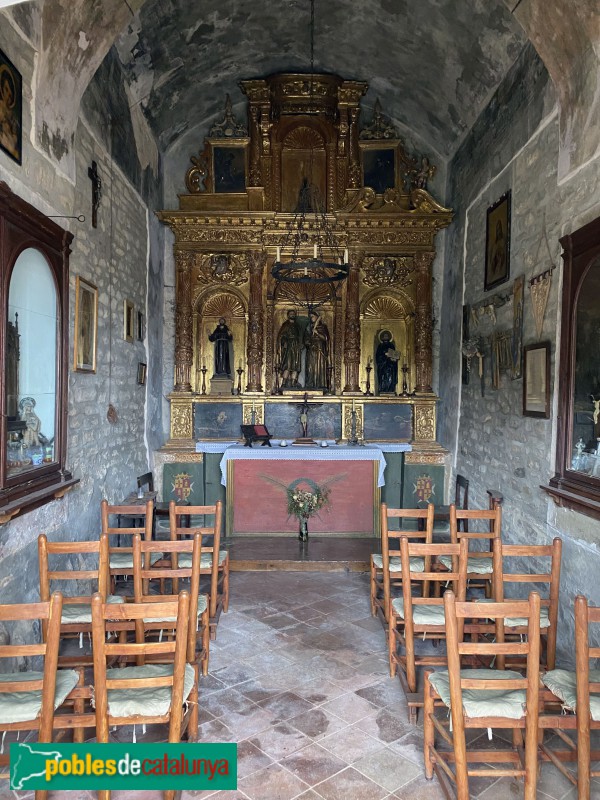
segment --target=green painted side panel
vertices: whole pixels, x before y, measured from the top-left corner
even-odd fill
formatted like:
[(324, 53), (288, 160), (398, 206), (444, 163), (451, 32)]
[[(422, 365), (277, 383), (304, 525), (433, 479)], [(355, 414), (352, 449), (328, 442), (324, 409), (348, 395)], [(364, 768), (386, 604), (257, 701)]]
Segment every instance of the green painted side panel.
[[(402, 495), (403, 479), (404, 457), (403, 453), (384, 453), (386, 463), (386, 467), (384, 475), (385, 483), (381, 490), (381, 500), (387, 504), (389, 508), (397, 508), (402, 507)], [(394, 519), (389, 522), (389, 529), (395, 530), (399, 529), (399, 520)]]
[(204, 476), (204, 466), (202, 462), (194, 463), (173, 462), (163, 464), (163, 499), (166, 503), (172, 500), (179, 501), (187, 499), (190, 505), (205, 505)]
[(225, 505), (226, 499), (226, 487), (221, 484), (221, 476), (220, 463), (223, 456), (221, 453), (204, 453), (204, 472), (205, 494), (205, 501), (207, 505), (213, 505), (220, 499)]
[(444, 505), (444, 466), (438, 465), (405, 464), (404, 469), (403, 500), (403, 508), (415, 508), (431, 502), (435, 505)]

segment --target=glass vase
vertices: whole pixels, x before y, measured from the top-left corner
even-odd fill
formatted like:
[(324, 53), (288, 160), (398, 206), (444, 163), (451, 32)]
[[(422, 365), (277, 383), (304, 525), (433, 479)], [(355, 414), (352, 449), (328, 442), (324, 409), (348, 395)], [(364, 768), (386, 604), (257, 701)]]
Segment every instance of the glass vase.
[(300, 516), (299, 519), (299, 537), (298, 537), (300, 541), (304, 542), (308, 541), (308, 522), (309, 516)]

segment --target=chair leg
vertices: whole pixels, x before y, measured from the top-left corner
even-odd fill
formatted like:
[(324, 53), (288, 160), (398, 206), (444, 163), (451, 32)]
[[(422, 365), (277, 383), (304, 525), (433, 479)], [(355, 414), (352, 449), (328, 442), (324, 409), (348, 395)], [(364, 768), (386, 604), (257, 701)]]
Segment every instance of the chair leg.
[(376, 616), (376, 609), (375, 602), (376, 590), (375, 586), (376, 576), (375, 567), (371, 559), (370, 570), (370, 598), (371, 612), (372, 616)]
[(201, 619), (202, 637), (202, 648), (204, 655), (201, 664), (203, 676), (208, 676), (210, 637), (210, 623), (207, 609), (202, 615)]
[(227, 613), (229, 604), (229, 558), (228, 558), (224, 565), (223, 572), (223, 612)]
[(434, 737), (435, 731), (433, 722), (434, 706), (433, 693), (429, 684), (428, 678), (431, 673), (427, 671), (424, 678), (424, 706), (423, 713), (424, 735), (424, 750), (425, 772), (427, 780), (431, 780), (434, 776), (433, 763), (431, 756), (431, 749), (434, 745)]
[(389, 613), (388, 638), (388, 651), (389, 663), (390, 677), (395, 677), (397, 670), (395, 661), (396, 647), (396, 640), (395, 633), (397, 621), (397, 616), (393, 613)]
[(577, 787), (578, 791), (578, 800), (590, 800), (590, 793), (591, 789), (590, 778), (590, 764), (591, 760), (590, 745), (590, 735), (589, 716), (582, 714), (580, 719), (578, 714), (577, 751), (578, 777)]

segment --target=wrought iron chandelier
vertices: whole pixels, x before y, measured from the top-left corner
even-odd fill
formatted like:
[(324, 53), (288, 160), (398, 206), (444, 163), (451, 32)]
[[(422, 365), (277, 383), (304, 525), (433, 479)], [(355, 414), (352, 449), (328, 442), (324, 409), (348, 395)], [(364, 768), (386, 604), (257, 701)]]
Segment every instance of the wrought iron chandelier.
[[(326, 213), (317, 187), (304, 177), (299, 193), (297, 205), (281, 245), (277, 247), (276, 260), (273, 265), (271, 274), (278, 281), (303, 285), (309, 303), (310, 286), (335, 283), (347, 278), (349, 269), (348, 249), (340, 250), (339, 245), (327, 220)], [(310, 41), (310, 68), (309, 101), (313, 96), (314, 58), (315, 0), (311, 0)], [(312, 179), (312, 150), (309, 175)], [(312, 242), (312, 257), (310, 252)]]

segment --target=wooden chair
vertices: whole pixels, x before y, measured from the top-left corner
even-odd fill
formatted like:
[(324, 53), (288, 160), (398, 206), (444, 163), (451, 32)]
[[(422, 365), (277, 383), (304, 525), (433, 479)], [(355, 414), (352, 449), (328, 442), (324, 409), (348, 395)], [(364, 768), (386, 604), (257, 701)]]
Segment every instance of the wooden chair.
[[(168, 743), (178, 743), (187, 728), (189, 740), (197, 738), (198, 690), (194, 668), (186, 663), (187, 633), (189, 614), (189, 594), (182, 590), (176, 602), (107, 604), (98, 592), (92, 599), (96, 734), (98, 743), (108, 743), (111, 726), (133, 725), (135, 739), (135, 725), (168, 723)], [(175, 636), (159, 642), (106, 642), (107, 625), (117, 620), (136, 623), (153, 618), (175, 618)], [(144, 663), (117, 669), (107, 669), (107, 659), (133, 659), (144, 662), (146, 656), (156, 661), (164, 659), (164, 663)], [(110, 800), (110, 791), (98, 791), (98, 800)], [(175, 790), (164, 792), (165, 800), (175, 800)], [(184, 703), (188, 706), (184, 714)]]
[[(202, 536), (198, 532), (192, 539), (163, 542), (148, 542), (137, 535), (133, 537), (134, 597), (136, 603), (160, 603), (176, 600), (179, 592), (179, 580), (189, 580), (188, 590), (190, 597), (187, 655), (187, 662), (201, 668), (203, 676), (208, 675), (209, 643), (209, 615), (207, 594), (199, 594)], [(162, 631), (169, 626), (164, 622), (175, 622), (175, 617), (168, 619), (137, 621), (137, 640), (143, 641), (145, 631)], [(144, 587), (149, 585), (152, 580), (159, 578), (164, 585), (170, 580), (171, 594), (149, 594)], [(159, 551), (163, 558), (157, 562), (151, 557)], [(190, 566), (181, 565), (184, 559)]]
[[(566, 750), (551, 749), (542, 738), (540, 749), (543, 759), (551, 761), (570, 782), (577, 786), (578, 800), (591, 800), (591, 777), (600, 777), (600, 770), (591, 768), (591, 763), (600, 761), (600, 751), (591, 749), (590, 730), (600, 730), (600, 669), (590, 669), (590, 659), (600, 659), (600, 647), (590, 647), (590, 626), (600, 624), (600, 608), (589, 606), (586, 597), (578, 595), (575, 600), (575, 671), (556, 669), (542, 675), (542, 682), (546, 688), (542, 694), (542, 712), (538, 723), (544, 733), (548, 730), (559, 737), (567, 746)], [(564, 762), (570, 762), (577, 761), (577, 774), (573, 773), (564, 766)], [(547, 713), (547, 704), (559, 705), (557, 713)], [(577, 731), (576, 744), (565, 730)]]
[[(9, 671), (0, 673), (0, 731), (2, 735), (2, 751), (4, 751), (4, 737), (7, 731), (36, 731), (38, 742), (49, 743), (53, 741), (53, 730), (61, 731), (55, 741), (59, 739), (66, 729), (74, 729), (74, 742), (83, 742), (83, 728), (95, 725), (94, 714), (84, 714), (84, 697), (90, 698), (90, 692), (83, 687), (83, 674), (73, 669), (57, 670), (63, 596), (57, 592), (44, 602), (0, 606), (0, 621), (4, 625), (39, 620), (46, 631), (44, 641), (39, 644), (1, 644), (0, 649), (0, 659), (9, 659)], [(13, 671), (17, 660), (43, 658), (43, 671)], [(0, 778), (8, 777), (9, 756), (3, 752), (0, 756)], [(36, 800), (42, 800), (47, 797), (48, 791), (35, 791)]]
[[(60, 635), (62, 639), (79, 638), (79, 647), (83, 652), (83, 635), (87, 634), (91, 644), (92, 621), (91, 616), (91, 598), (93, 593), (97, 591), (111, 603), (125, 602), (122, 597), (109, 594), (108, 535), (102, 534), (99, 540), (82, 542), (49, 542), (45, 533), (38, 536), (38, 557), (40, 584), (40, 598), (42, 602), (49, 602), (54, 582), (61, 582), (61, 589), (65, 589), (65, 581), (88, 581), (92, 587), (89, 594), (79, 594), (80, 590), (79, 584), (75, 586), (73, 595), (63, 596)], [(63, 561), (70, 556), (74, 557), (79, 561), (87, 557), (95, 558), (97, 565), (86, 569), (63, 569), (51, 569), (51, 561), (59, 558)], [(58, 663), (62, 666), (91, 666), (93, 662), (92, 653), (82, 652), (77, 655), (59, 654)], [(43, 641), (47, 641), (48, 629), (48, 621), (42, 621), (42, 631)]]
[[(480, 603), (459, 601), (451, 590), (444, 595), (448, 670), (426, 673), (424, 704), (424, 749), (426, 778), (431, 779), (436, 772), (446, 796), (454, 794), (458, 800), (469, 800), (469, 777), (524, 777), (524, 800), (536, 800), (538, 761), (537, 757), (540, 639), (539, 634), (540, 600), (538, 593), (532, 592), (528, 600), (489, 604), (490, 615)], [(504, 620), (513, 616), (526, 620), (527, 641), (503, 642), (463, 642), (463, 628), (465, 620), (489, 617), (494, 619), (498, 630), (502, 629)], [(487, 749), (467, 751), (467, 730), (513, 729), (513, 746), (509, 749)], [(519, 672), (497, 669), (461, 669), (463, 657), (486, 659), (498, 655), (526, 657), (527, 671), (525, 678)], [(435, 705), (449, 707), (451, 715), (451, 726), (435, 715)], [(444, 751), (436, 745), (435, 732), (452, 749)], [(490, 768), (489, 764), (510, 764), (512, 767)]]
[[(540, 634), (542, 638), (542, 663), (548, 671), (555, 668), (562, 547), (561, 538), (555, 537), (551, 545), (505, 545), (499, 539), (493, 541), (494, 572), (493, 595), (497, 603), (513, 599), (505, 596), (507, 584), (546, 585), (546, 596), (541, 599)], [(502, 635), (519, 637), (526, 632), (526, 620), (513, 619), (506, 621)], [(519, 564), (522, 572), (507, 572), (506, 559), (510, 559), (509, 566), (514, 567)], [(524, 565), (529, 558), (533, 562), (531, 571), (524, 569)], [(545, 560), (549, 567), (547, 571), (538, 571)]]
[[(445, 655), (417, 654), (416, 649), (419, 639), (437, 641), (446, 637), (443, 600), (439, 595), (434, 597), (413, 596), (412, 582), (429, 583), (452, 583), (460, 600), (464, 600), (466, 595), (467, 543), (463, 538), (459, 543), (411, 544), (406, 536), (401, 536), (400, 543), (402, 574), (402, 597), (391, 599), (388, 612), (389, 617), (388, 645), (390, 676), (398, 674), (407, 699), (411, 723), (416, 723), (417, 708), (422, 705), (422, 694), (418, 694), (417, 667), (424, 665), (446, 665)], [(430, 559), (430, 572), (412, 570), (412, 558)], [(452, 569), (443, 573), (436, 568), (436, 561), (442, 556), (449, 557)]]
[[(481, 510), (467, 509), (458, 509), (453, 503), (450, 507), (450, 540), (455, 543), (463, 538), (468, 541), (470, 546), (472, 542), (480, 541), (487, 544), (487, 549), (469, 553), (467, 565), (467, 580), (469, 588), (483, 588), (486, 597), (490, 597), (492, 593), (493, 574), (494, 566), (492, 550), (492, 542), (497, 538), (501, 538), (501, 527), (502, 511), (499, 505), (492, 509)], [(451, 561), (448, 557), (440, 557), (439, 562), (443, 569), (450, 569)]]
[[(221, 501), (209, 506), (193, 506), (179, 507), (172, 500), (169, 505), (170, 536), (171, 541), (201, 533), (203, 540), (200, 567), (200, 575), (210, 575), (209, 606), (211, 638), (216, 639), (216, 630), (221, 611), (227, 612), (229, 603), (229, 551), (220, 548), (220, 540), (223, 517), (223, 505)], [(206, 524), (205, 516), (214, 516), (214, 524), (201, 526), (192, 524), (186, 528), (182, 523), (182, 517), (189, 517), (191, 522), (200, 516)], [(179, 557), (179, 567), (190, 567), (190, 557), (185, 554)]]
[[(383, 623), (387, 628), (387, 615), (391, 590), (393, 586), (401, 584), (401, 563), (399, 549), (399, 540), (402, 536), (428, 543), (432, 542), (434, 514), (434, 506), (430, 503), (426, 509), (400, 509), (390, 508), (383, 502), (380, 508), (381, 546), (382, 552), (371, 554), (370, 567), (370, 589), (371, 611), (373, 616), (379, 615)], [(403, 528), (399, 530), (390, 530), (389, 521), (395, 519), (415, 523), (415, 531)], [(419, 561), (424, 570), (426, 566), (424, 561)], [(425, 522), (422, 530), (419, 522)], [(417, 561), (413, 565), (416, 569)]]
[[(153, 501), (148, 501), (145, 506), (133, 505), (110, 505), (104, 498), (101, 502), (101, 533), (109, 536), (109, 559), (110, 591), (114, 594), (116, 578), (120, 576), (127, 578), (133, 574), (133, 549), (131, 543), (131, 537), (142, 532), (146, 540), (151, 540), (153, 527)], [(144, 522), (143, 527), (119, 527), (118, 523), (127, 517), (140, 519)], [(121, 546), (120, 537), (124, 537), (128, 544)], [(111, 524), (111, 518), (117, 518), (113, 520), (116, 524)], [(111, 544), (116, 538), (117, 544)]]

